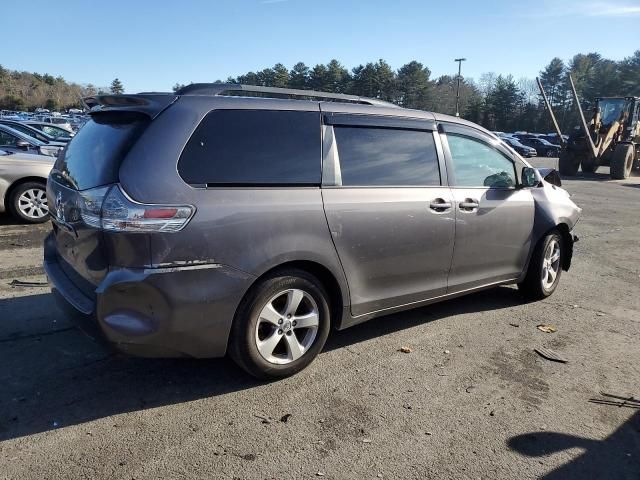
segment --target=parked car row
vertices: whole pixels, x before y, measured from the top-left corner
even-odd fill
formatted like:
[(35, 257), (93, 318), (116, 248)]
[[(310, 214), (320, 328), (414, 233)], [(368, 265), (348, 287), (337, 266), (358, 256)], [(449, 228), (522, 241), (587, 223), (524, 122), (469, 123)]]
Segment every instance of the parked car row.
[(557, 134), (542, 134), (522, 132), (511, 133), (497, 132), (493, 132), (518, 153), (524, 157), (542, 156), (547, 157), (558, 157), (561, 149), (559, 140)]
[(73, 133), (83, 126), (90, 117), (78, 109), (70, 109), (69, 113), (63, 114), (56, 112), (51, 113), (45, 109), (36, 109), (35, 112), (14, 111), (6, 110), (0, 110), (0, 119), (4, 119), (22, 121), (34, 121), (41, 122), (45, 124), (53, 125), (61, 127)]
[[(49, 211), (46, 196), (46, 183), (48, 175), (58, 154), (75, 135), (75, 131), (66, 118), (41, 114), (35, 115), (22, 112), (12, 112), (2, 111), (0, 118), (0, 212), (7, 211), (25, 223), (40, 223), (47, 220)], [(59, 123), (54, 119), (60, 119)]]

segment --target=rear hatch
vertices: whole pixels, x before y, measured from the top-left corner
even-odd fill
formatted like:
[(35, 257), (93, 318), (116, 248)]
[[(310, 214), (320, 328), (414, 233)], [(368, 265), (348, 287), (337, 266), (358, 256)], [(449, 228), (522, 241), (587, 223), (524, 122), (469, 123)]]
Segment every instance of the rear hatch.
[(103, 197), (110, 185), (117, 183), (119, 168), (124, 158), (150, 122), (150, 117), (143, 113), (128, 111), (105, 111), (92, 114), (92, 117), (60, 154), (50, 174), (47, 189), (48, 203), (53, 226), (52, 235), (60, 266), (72, 282), (89, 297), (93, 298), (95, 288), (106, 275), (111, 261), (107, 235), (92, 221), (91, 208), (95, 207), (99, 210)]

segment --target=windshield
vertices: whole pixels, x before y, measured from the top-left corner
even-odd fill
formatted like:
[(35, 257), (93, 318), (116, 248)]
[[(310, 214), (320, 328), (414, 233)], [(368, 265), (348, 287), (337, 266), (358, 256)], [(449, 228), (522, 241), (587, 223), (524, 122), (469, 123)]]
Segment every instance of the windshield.
[(598, 105), (600, 109), (601, 120), (604, 125), (610, 125), (614, 122), (619, 119), (625, 107), (626, 103), (626, 99), (605, 99), (599, 101)]

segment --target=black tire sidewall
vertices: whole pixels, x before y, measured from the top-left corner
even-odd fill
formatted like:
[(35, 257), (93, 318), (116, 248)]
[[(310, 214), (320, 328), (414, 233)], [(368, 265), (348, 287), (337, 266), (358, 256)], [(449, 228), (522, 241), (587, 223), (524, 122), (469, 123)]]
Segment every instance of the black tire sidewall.
[(37, 224), (46, 222), (50, 217), (47, 215), (40, 219), (34, 219), (23, 215), (19, 208), (18, 201), (20, 196), (26, 191), (32, 189), (39, 189), (46, 192), (46, 184), (35, 182), (26, 182), (15, 187), (11, 193), (11, 197), (9, 200), (9, 210), (14, 217), (25, 223)]
[[(257, 378), (266, 379), (273, 379), (286, 377), (294, 374), (308, 366), (321, 351), (324, 346), (330, 330), (330, 310), (327, 299), (327, 295), (322, 285), (316, 278), (304, 271), (286, 271), (264, 279), (254, 286), (239, 306), (233, 326), (230, 344), (230, 355), (246, 371)], [(259, 352), (255, 343), (255, 330), (260, 312), (271, 298), (278, 293), (291, 288), (303, 290), (311, 295), (317, 304), (319, 312), (319, 325), (317, 335), (311, 348), (299, 359), (284, 365), (273, 364), (264, 359)]]
[[(541, 245), (540, 255), (537, 259), (536, 269), (541, 292), (546, 296), (550, 296), (556, 289), (559, 283), (562, 270), (562, 263), (564, 254), (562, 238), (559, 233), (554, 232), (547, 235)], [(542, 282), (542, 270), (544, 258), (544, 254), (548, 246), (553, 239), (557, 241), (560, 247), (560, 256), (558, 273), (551, 287), (545, 288)]]
[[(548, 297), (554, 293), (559, 283), (561, 275), (564, 256), (564, 243), (561, 235), (556, 229), (547, 233), (537, 244), (530, 260), (524, 280), (518, 284), (518, 288), (525, 297), (530, 300), (540, 300)], [(548, 289), (544, 288), (542, 282), (542, 269), (544, 258), (544, 253), (550, 242), (554, 238), (559, 242), (560, 248), (560, 267), (556, 278), (552, 286)]]

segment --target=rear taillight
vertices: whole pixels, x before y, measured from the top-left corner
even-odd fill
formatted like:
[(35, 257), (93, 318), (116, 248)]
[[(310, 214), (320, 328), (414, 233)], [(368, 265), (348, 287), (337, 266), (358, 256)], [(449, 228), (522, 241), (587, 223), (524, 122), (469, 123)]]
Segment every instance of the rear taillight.
[(177, 232), (184, 228), (196, 210), (191, 206), (157, 205), (142, 204), (134, 201), (125, 194), (119, 185), (113, 185), (79, 192), (80, 196), (80, 211), (83, 222), (90, 227), (100, 228), (106, 231), (123, 232)]

